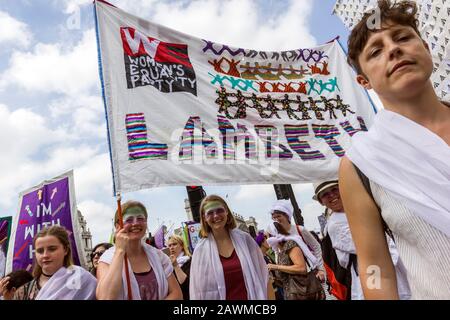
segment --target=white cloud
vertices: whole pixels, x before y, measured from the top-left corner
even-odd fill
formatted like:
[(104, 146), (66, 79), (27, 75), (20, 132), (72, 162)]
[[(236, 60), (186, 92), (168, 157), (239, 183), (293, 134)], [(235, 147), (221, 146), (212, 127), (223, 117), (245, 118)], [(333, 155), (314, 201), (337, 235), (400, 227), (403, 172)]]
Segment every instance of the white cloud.
[(71, 117), (72, 121), (68, 129), (72, 131), (81, 137), (89, 137), (102, 139), (106, 139), (106, 130), (105, 113), (101, 96), (96, 96), (81, 94), (74, 96), (66, 96), (63, 98), (52, 101), (49, 106), (51, 117), (56, 120), (65, 117)]
[(93, 246), (101, 242), (108, 242), (112, 231), (112, 222), (116, 208), (112, 200), (110, 204), (106, 204), (93, 200), (86, 200), (78, 203), (77, 207), (81, 212), (86, 220), (88, 229), (90, 229), (92, 236), (92, 242)]
[(109, 154), (105, 153), (101, 154), (90, 153), (87, 157), (82, 157), (82, 158), (75, 167), (74, 176), (77, 200), (82, 201), (87, 201), (88, 199), (111, 198), (112, 200), (112, 175)]
[(8, 68), (2, 75), (0, 79), (0, 88), (4, 88), (8, 86), (15, 85), (22, 87), (28, 90), (34, 90), (39, 92), (54, 93), (60, 93), (74, 95), (87, 91), (99, 83), (95, 33), (92, 29), (84, 32), (81, 40), (74, 46), (66, 47), (60, 43), (54, 44), (48, 44), (40, 43), (36, 44), (31, 52), (15, 51), (12, 55)]
[[(316, 42), (309, 29), (308, 18), (312, 10), (313, 0), (289, 1), (287, 6), (284, 1), (281, 5), (286, 6), (283, 10), (278, 10), (279, 14), (272, 14), (269, 18), (261, 16), (259, 0), (195, 0), (189, 1), (179, 0), (175, 1), (151, 0), (146, 1), (128, 0), (109, 0), (110, 3), (125, 11), (151, 21), (188, 34), (216, 42), (238, 47), (261, 50), (286, 50), (314, 46)], [(79, 6), (92, 2), (88, 0), (68, 0), (63, 2), (66, 13), (72, 13)]]
[(302, 209), (302, 213), (304, 220), (304, 226), (309, 230), (320, 231), (320, 225), (317, 217), (323, 213), (325, 209), (325, 207), (324, 207), (317, 202), (315, 201), (305, 205)]
[(27, 109), (21, 108), (11, 112), (8, 107), (4, 105), (0, 105), (0, 147), (3, 156), (0, 159), (0, 196), (0, 205), (10, 206), (19, 192), (24, 188), (29, 188), (31, 183), (35, 183), (37, 178), (45, 175), (46, 167), (38, 160), (31, 160), (36, 156), (43, 153), (46, 148), (51, 145), (67, 139), (66, 133), (58, 128), (51, 129), (47, 119)]
[(11, 16), (6, 12), (0, 11), (0, 43), (3, 46), (7, 44), (13, 46), (23, 47), (27, 47), (30, 43), (32, 38), (32, 34), (26, 24), (18, 20)]
[[(155, 22), (191, 35), (217, 42), (239, 47), (261, 50), (285, 50), (311, 46), (316, 43), (308, 28), (308, 17), (312, 9), (312, 0), (296, 1), (292, 0), (283, 13), (268, 20), (264, 20), (259, 14), (256, 0), (229, 0), (225, 1), (213, 0), (199, 0), (190, 2), (182, 1), (172, 2), (160, 1), (148, 5), (148, 9), (130, 6), (127, 2), (116, 1), (119, 7), (146, 18), (150, 18)], [(151, 11), (151, 15), (145, 13)]]
[(243, 200), (247, 201), (260, 198), (261, 197), (266, 197), (270, 196), (274, 197), (275, 193), (273, 185), (243, 185), (239, 187), (239, 191), (238, 192), (234, 198), (238, 201), (243, 201)]

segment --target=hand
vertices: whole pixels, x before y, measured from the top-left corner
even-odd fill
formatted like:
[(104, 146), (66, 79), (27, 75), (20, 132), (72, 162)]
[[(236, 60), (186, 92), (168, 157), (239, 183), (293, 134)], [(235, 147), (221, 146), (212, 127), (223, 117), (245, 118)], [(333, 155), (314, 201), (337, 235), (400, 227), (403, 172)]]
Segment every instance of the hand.
[(15, 292), (15, 288), (13, 288), (10, 290), (7, 289), (7, 286), (9, 282), (10, 278), (9, 277), (5, 277), (0, 280), (0, 295), (3, 296), (4, 300), (12, 300)]
[(125, 224), (123, 228), (117, 230), (115, 236), (115, 244), (116, 250), (121, 250), (124, 252), (126, 252), (128, 248), (129, 239), (128, 232), (131, 227), (131, 225), (129, 224)]
[(325, 282), (325, 275), (324, 271), (320, 270), (318, 272), (317, 270), (316, 276), (322, 283)]
[(274, 270), (278, 270), (278, 265), (276, 264), (267, 264), (268, 270), (270, 271)]
[(168, 257), (170, 257), (171, 262), (173, 266), (174, 267), (178, 266), (178, 261), (177, 263), (176, 256), (172, 254)]

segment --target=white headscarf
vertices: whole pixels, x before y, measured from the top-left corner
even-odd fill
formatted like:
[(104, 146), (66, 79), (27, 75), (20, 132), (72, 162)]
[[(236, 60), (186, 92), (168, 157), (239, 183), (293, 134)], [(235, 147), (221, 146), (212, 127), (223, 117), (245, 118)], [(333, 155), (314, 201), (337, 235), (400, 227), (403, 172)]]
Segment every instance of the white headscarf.
[(90, 273), (84, 269), (78, 266), (73, 265), (67, 268), (62, 267), (54, 274), (52, 276), (39, 291), (36, 300), (95, 300), (97, 282), (95, 277)]
[[(192, 257), (190, 279), (190, 300), (226, 300), (226, 289), (223, 269), (214, 237), (211, 232), (207, 238), (201, 239), (196, 246)], [(261, 251), (256, 242), (250, 235), (236, 228), (229, 231), (231, 239), (242, 268), (246, 288), (249, 300), (267, 300), (268, 269)]]
[[(147, 256), (149, 262), (155, 274), (158, 285), (158, 294), (159, 300), (165, 299), (168, 294), (168, 283), (167, 278), (173, 273), (173, 268), (170, 260), (168, 256), (159, 250), (143, 242), (141, 244)], [(128, 266), (130, 273), (129, 272), (132, 294), (133, 300), (141, 300), (138, 284), (131, 267), (129, 260), (127, 260)], [(111, 264), (115, 251), (115, 247), (113, 246), (102, 255), (99, 261), (104, 263)], [(119, 296), (118, 300), (127, 300), (128, 298), (127, 290), (123, 288), (127, 288), (126, 273), (125, 268), (122, 268), (122, 278), (123, 282), (122, 291)]]
[(279, 211), (284, 213), (288, 216), (288, 220), (290, 221), (293, 215), (293, 208), (292, 204), (290, 200), (282, 199), (281, 200), (277, 200), (272, 206), (269, 213), (270, 213), (271, 216), (271, 218), (274, 211)]
[(411, 120), (399, 114), (384, 109), (379, 111), (372, 126), (368, 132), (355, 134), (352, 139), (352, 147), (347, 151), (346, 155), (368, 178), (381, 186), (398, 199), (405, 202), (406, 206), (415, 214), (437, 229), (450, 237), (450, 148), (444, 140), (426, 128)]

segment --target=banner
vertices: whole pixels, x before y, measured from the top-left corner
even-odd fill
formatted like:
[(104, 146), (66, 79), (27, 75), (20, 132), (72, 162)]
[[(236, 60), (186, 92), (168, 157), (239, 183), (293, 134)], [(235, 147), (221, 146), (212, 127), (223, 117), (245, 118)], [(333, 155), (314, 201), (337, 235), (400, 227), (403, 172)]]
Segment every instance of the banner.
[(8, 246), (11, 230), (12, 221), (12, 217), (0, 217), (0, 278), (4, 276), (5, 275), (6, 263), (6, 258), (7, 254)]
[(279, 52), (261, 51), (233, 47), (193, 37), (134, 16), (104, 2), (97, 0), (95, 4), (100, 74), (106, 113), (115, 193), (132, 191), (159, 186), (183, 185), (282, 184), (312, 182), (336, 178), (339, 162), (351, 142), (351, 136), (359, 130), (366, 130), (372, 123), (374, 111), (367, 94), (356, 82), (354, 72), (346, 62), (346, 56), (337, 40), (320, 46)]
[(167, 229), (165, 225), (161, 225), (157, 230), (154, 235), (154, 243), (156, 248), (161, 249), (165, 248), (165, 243), (166, 229)]
[(77, 217), (78, 217), (74, 190), (73, 171), (70, 171), (60, 176), (43, 182), (19, 194), (19, 213), (15, 216), (11, 236), (11, 240), (9, 244), (7, 267), (7, 272), (20, 269), (24, 269), (31, 271), (34, 257), (33, 238), (41, 229), (54, 225), (61, 225), (69, 231), (73, 260), (76, 265), (86, 266), (86, 264)]
[[(419, 30), (423, 39), (428, 43), (432, 56), (434, 68), (431, 80), (436, 93), (442, 100), (450, 102), (450, 19), (448, 19), (450, 12), (450, 1), (416, 0), (412, 0), (416, 2), (418, 9), (417, 17)], [(375, 12), (377, 0), (337, 0), (333, 11), (343, 22), (347, 28), (352, 29), (361, 19), (365, 12)], [(371, 22), (376, 20), (371, 19)]]
[(189, 246), (190, 252), (194, 253), (193, 252), (196, 246), (200, 239), (199, 233), (200, 231), (201, 225), (200, 223), (192, 222), (186, 222), (187, 229), (188, 233)]

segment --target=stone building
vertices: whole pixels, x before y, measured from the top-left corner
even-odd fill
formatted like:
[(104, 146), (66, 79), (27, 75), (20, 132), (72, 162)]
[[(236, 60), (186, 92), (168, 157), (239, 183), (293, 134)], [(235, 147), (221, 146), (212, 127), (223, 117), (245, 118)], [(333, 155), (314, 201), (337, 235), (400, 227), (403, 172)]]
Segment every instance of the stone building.
[(92, 251), (92, 236), (90, 231), (87, 227), (87, 223), (82, 214), (80, 210), (77, 210), (78, 216), (78, 224), (80, 232), (81, 240), (81, 242), (84, 254), (86, 263), (86, 268), (90, 270), (91, 266), (90, 255)]

